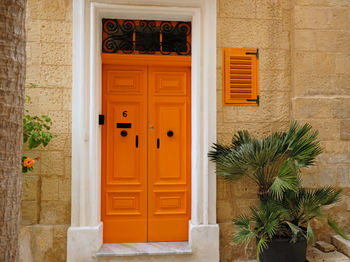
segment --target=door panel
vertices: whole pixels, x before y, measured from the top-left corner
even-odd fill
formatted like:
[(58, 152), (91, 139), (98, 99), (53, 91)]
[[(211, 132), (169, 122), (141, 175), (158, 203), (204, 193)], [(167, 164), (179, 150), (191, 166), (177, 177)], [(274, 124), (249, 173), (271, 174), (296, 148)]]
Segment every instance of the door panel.
[(148, 241), (183, 241), (188, 239), (188, 223), (190, 216), (190, 165), (191, 161), (190, 150), (191, 124), (190, 113), (190, 66), (175, 67), (170, 65), (168, 66), (156, 66), (150, 65), (148, 69), (149, 75), (148, 125), (155, 128), (149, 129), (148, 142)]
[(103, 223), (103, 243), (162, 241), (183, 241), (188, 239), (188, 224), (191, 214), (191, 114), (191, 79), (190, 58), (174, 56), (170, 57), (111, 55), (104, 54), (102, 70), (102, 112), (105, 116), (106, 120), (102, 128), (102, 174), (101, 215)]
[(147, 66), (103, 65), (103, 113), (106, 118), (105, 124), (102, 128), (102, 210), (101, 214), (104, 225), (104, 243), (128, 242), (147, 242), (147, 132), (146, 128), (147, 122)]

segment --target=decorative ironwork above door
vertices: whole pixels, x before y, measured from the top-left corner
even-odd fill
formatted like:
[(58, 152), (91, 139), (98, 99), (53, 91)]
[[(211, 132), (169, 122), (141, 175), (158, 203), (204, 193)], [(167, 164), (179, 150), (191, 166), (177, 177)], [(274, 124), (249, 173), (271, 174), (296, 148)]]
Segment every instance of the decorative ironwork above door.
[(102, 19), (102, 40), (102, 53), (109, 53), (140, 54), (182, 55), (189, 56), (191, 55), (191, 22), (185, 22), (162, 21), (144, 20), (131, 20), (109, 19)]

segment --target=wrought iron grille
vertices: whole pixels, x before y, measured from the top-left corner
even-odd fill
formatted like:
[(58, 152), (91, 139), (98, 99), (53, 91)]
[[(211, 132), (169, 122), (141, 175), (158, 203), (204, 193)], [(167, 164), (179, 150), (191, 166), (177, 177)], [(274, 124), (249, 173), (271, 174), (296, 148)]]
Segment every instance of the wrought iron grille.
[(103, 28), (102, 32), (102, 53), (109, 53), (140, 54), (182, 55), (191, 56), (191, 22), (185, 22), (162, 21), (144, 20), (131, 20), (109, 19), (102, 19), (102, 24)]

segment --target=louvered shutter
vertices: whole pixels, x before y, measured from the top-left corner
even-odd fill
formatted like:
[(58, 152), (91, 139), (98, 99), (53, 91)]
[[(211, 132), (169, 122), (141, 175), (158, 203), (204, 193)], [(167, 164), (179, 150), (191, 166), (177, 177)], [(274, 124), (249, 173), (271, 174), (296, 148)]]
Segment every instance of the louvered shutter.
[(245, 105), (256, 106), (259, 104), (258, 81), (258, 49), (236, 48), (223, 48), (223, 105)]

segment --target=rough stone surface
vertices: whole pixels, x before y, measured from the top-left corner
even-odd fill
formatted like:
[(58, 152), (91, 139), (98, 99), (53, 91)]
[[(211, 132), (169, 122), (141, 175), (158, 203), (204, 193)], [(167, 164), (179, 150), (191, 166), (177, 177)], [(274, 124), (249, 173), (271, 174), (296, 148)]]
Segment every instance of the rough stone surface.
[(307, 261), (310, 262), (350, 262), (350, 260), (348, 257), (341, 253), (336, 251), (327, 253), (325, 253), (313, 247), (312, 248), (308, 248), (307, 255)]
[(26, 24), (27, 36), (27, 73), (26, 82), (38, 85), (35, 89), (27, 89), (26, 93), (31, 97), (33, 103), (26, 106), (30, 114), (39, 115), (45, 114), (51, 117), (53, 121), (52, 131), (59, 136), (53, 139), (47, 147), (39, 147), (34, 150), (28, 150), (24, 147), (24, 155), (32, 157), (40, 157), (33, 171), (23, 175), (22, 225), (21, 246), (21, 262), (61, 262), (66, 261), (66, 248), (67, 242), (66, 233), (70, 220), (71, 148), (71, 104), (72, 38), (72, 0), (28, 0)]
[[(333, 186), (343, 189), (344, 200), (327, 208), (346, 228), (350, 228), (349, 198), (350, 142), (350, 123), (350, 102), (347, 97), (350, 93), (350, 74), (349, 70), (350, 36), (349, 1), (324, 0), (320, 1), (303, 0), (289, 1), (261, 1), (219, 0), (218, 6), (217, 41), (217, 97), (217, 137), (219, 143), (230, 143), (233, 133), (242, 129), (246, 129), (255, 135), (261, 137), (271, 132), (284, 130), (293, 118), (302, 123), (309, 122), (318, 132), (324, 152), (317, 160), (317, 165), (303, 170), (303, 185), (312, 188), (323, 186)], [(261, 103), (259, 107), (222, 106), (222, 56), (221, 47), (243, 47), (260, 48), (259, 73)], [(246, 249), (228, 244), (234, 231), (231, 224), (232, 217), (246, 210), (248, 205), (256, 199), (254, 187), (250, 185), (246, 192), (236, 190), (243, 188), (241, 183), (227, 183), (218, 178), (217, 195), (217, 215), (221, 228), (221, 261), (227, 262), (236, 259), (247, 259), (254, 256), (254, 246)], [(326, 224), (315, 222), (314, 228), (319, 239), (329, 242), (331, 232)], [(245, 3), (249, 10), (243, 7)]]
[(315, 243), (315, 247), (322, 251), (322, 252), (326, 252), (326, 253), (335, 251), (336, 250), (335, 246), (324, 241), (318, 241)]
[(349, 257), (350, 257), (350, 241), (348, 240), (346, 240), (341, 237), (337, 235), (335, 235), (331, 237), (331, 241), (333, 245), (335, 245), (338, 251), (341, 252)]

